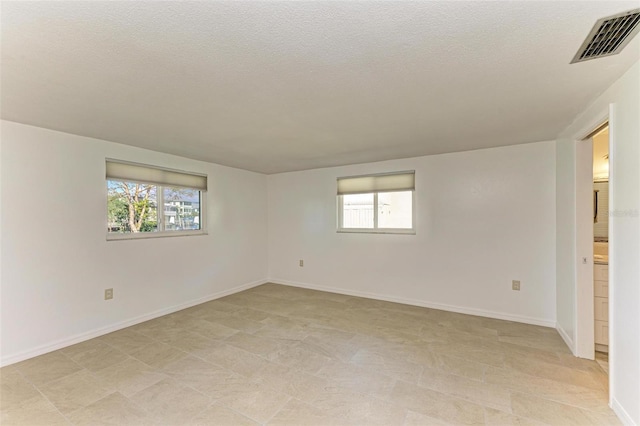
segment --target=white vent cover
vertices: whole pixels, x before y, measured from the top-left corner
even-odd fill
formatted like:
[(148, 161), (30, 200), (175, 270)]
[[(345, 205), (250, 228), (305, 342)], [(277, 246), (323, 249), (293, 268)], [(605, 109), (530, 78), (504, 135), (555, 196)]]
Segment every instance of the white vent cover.
[(620, 52), (640, 30), (640, 9), (636, 9), (625, 12), (598, 20), (570, 63), (575, 63), (616, 54)]

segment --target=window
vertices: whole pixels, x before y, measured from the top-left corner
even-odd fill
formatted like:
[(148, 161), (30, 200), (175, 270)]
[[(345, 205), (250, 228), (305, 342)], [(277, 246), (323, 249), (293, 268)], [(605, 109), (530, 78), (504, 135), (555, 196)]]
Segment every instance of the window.
[(204, 224), (204, 199), (207, 188), (207, 176), (112, 160), (106, 160), (107, 207), (107, 239), (121, 239), (201, 234), (205, 233)]
[(399, 233), (415, 233), (413, 224), (414, 208), (415, 171), (406, 172), (361, 176), (338, 178), (337, 185), (338, 209), (338, 232)]

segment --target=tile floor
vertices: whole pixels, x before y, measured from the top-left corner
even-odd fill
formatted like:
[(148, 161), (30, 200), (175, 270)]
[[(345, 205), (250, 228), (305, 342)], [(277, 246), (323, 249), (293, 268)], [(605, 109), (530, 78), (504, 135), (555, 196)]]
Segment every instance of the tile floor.
[(609, 372), (609, 368), (608, 353), (600, 352), (596, 351), (595, 356), (595, 360), (605, 372), (607, 375)]
[(596, 362), (574, 358), (554, 329), (270, 284), (264, 285), (147, 322), (1, 369), (0, 420), (1, 425), (100, 425), (208, 425), (432, 425), (450, 424), (587, 425), (620, 424), (607, 405), (607, 376)]

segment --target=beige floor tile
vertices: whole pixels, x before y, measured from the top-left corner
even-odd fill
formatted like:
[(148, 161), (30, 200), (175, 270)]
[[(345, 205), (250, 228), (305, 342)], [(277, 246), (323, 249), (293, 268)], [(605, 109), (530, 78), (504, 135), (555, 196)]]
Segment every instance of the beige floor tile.
[(360, 348), (358, 344), (353, 341), (355, 334), (338, 330), (325, 328), (314, 327), (312, 331), (305, 337), (303, 341), (309, 349), (329, 357), (337, 359), (346, 362), (350, 360), (357, 352)]
[(0, 370), (0, 410), (4, 410), (19, 405), (22, 401), (41, 396), (38, 390), (21, 375), (15, 367), (6, 367), (1, 369)]
[(608, 406), (608, 398), (606, 390), (587, 388), (573, 385), (560, 381), (533, 376), (508, 369), (502, 369), (490, 367), (486, 372), (485, 377), (485, 383), (513, 391), (535, 395), (547, 399), (562, 403), (600, 412), (612, 412)]
[(378, 425), (382, 426), (391, 425), (403, 425), (407, 414), (407, 409), (403, 407), (373, 398), (365, 405), (360, 413), (352, 409), (345, 417), (350, 423), (357, 425)]
[(484, 377), (484, 373), (489, 367), (489, 365), (446, 354), (442, 354), (432, 351), (428, 344), (423, 347), (417, 347), (417, 349), (408, 353), (407, 358), (411, 361), (421, 365), (426, 368), (437, 369), (447, 373), (475, 380), (482, 381)]
[(194, 333), (209, 339), (224, 339), (238, 332), (238, 330), (220, 324), (215, 321), (202, 318), (195, 318), (186, 316), (179, 321), (180, 329)]
[(127, 328), (99, 337), (98, 339), (112, 346), (129, 355), (154, 342), (153, 339), (142, 334), (136, 332), (131, 328)]
[(435, 343), (430, 345), (433, 351), (446, 355), (454, 357), (461, 358), (474, 362), (488, 365), (496, 367), (504, 367), (505, 353), (498, 348), (488, 348), (481, 343), (453, 341), (446, 343)]
[(155, 342), (167, 343), (176, 339), (183, 335), (186, 330), (180, 326), (173, 325), (167, 326), (163, 326), (165, 325), (155, 327), (146, 334), (149, 337)]
[(257, 321), (252, 320), (239, 317), (232, 316), (228, 316), (219, 319), (215, 321), (215, 324), (221, 325), (225, 327), (239, 331), (243, 331), (247, 333), (253, 333), (264, 327), (264, 324)]
[(129, 358), (124, 361), (96, 372), (94, 376), (108, 388), (114, 389), (125, 396), (129, 396), (146, 388), (168, 377), (144, 363), (134, 358)]
[(109, 345), (99, 339), (93, 339), (60, 350), (70, 358), (82, 367), (94, 372), (118, 363), (123, 361), (128, 358), (128, 355)]
[(404, 382), (398, 382), (389, 398), (390, 401), (400, 406), (403, 406), (410, 410), (414, 411), (449, 422), (457, 424), (484, 424), (484, 411), (482, 406), (471, 402), (412, 384)]
[(303, 342), (295, 342), (290, 344), (281, 346), (277, 351), (271, 353), (267, 358), (271, 361), (293, 368), (301, 370), (313, 374), (329, 363), (331, 358), (327, 356), (314, 351)]
[(292, 398), (287, 395), (274, 390), (270, 387), (257, 381), (244, 381), (227, 382), (225, 387), (219, 393), (216, 401), (219, 405), (227, 407), (259, 423), (264, 423), (270, 419)]
[[(154, 320), (149, 320), (151, 321), (146, 321), (132, 326), (125, 329), (126, 330), (131, 331), (140, 335), (142, 335), (151, 340), (155, 341), (154, 336), (154, 330), (160, 327), (158, 323)], [(124, 330), (119, 330), (122, 331)]]
[(220, 383), (223, 383), (231, 377), (236, 376), (236, 373), (222, 367), (192, 356), (187, 356), (165, 366), (161, 371), (166, 375), (175, 381), (192, 388), (206, 395), (211, 395), (211, 389), (218, 389)]
[(512, 410), (515, 415), (536, 420), (553, 425), (594, 425), (598, 424), (593, 417), (585, 413), (585, 410), (575, 407), (544, 399), (530, 395), (518, 393), (512, 393)]
[(510, 413), (491, 408), (485, 407), (485, 421), (487, 425), (524, 426), (542, 426), (546, 424), (532, 419), (517, 416)]
[(320, 425), (325, 426), (344, 426), (348, 424), (344, 418), (339, 418), (333, 417), (324, 410), (318, 408), (292, 398), (267, 424), (270, 426), (316, 426)]
[(228, 408), (215, 404), (199, 414), (189, 422), (190, 425), (197, 426), (206, 426), (215, 425), (226, 426), (224, 425), (233, 426), (256, 426), (260, 424)]
[(603, 383), (595, 374), (582, 370), (578, 370), (563, 366), (543, 362), (529, 361), (524, 363), (519, 362), (515, 359), (507, 359), (505, 362), (505, 368), (524, 373), (529, 375), (565, 383), (572, 385), (584, 387), (596, 390), (603, 390)]
[(229, 389), (244, 389), (254, 391), (257, 387), (260, 389), (267, 389), (265, 386), (258, 387), (255, 381), (249, 378), (225, 369), (222, 369), (208, 374), (206, 380), (197, 381), (196, 379), (190, 381), (194, 389), (207, 396), (213, 401), (219, 400), (229, 395)]
[(321, 368), (317, 375), (327, 380), (333, 385), (349, 389), (358, 392), (366, 393), (381, 398), (386, 398), (392, 390), (397, 380), (390, 377), (372, 370), (360, 367), (350, 363), (346, 363), (336, 360), (332, 360), (329, 364)]
[[(404, 426), (447, 426), (452, 424), (447, 422), (443, 420), (429, 416), (413, 411), (409, 410), (405, 418)], [(495, 423), (496, 426), (500, 423)]]
[[(594, 373), (596, 372), (601, 373), (600, 369), (601, 369), (600, 365), (596, 362), (582, 358), (576, 357), (572, 353), (567, 354), (563, 353), (556, 353), (562, 365), (575, 369), (582, 370)], [(596, 361), (601, 356), (607, 358), (607, 354), (603, 354), (600, 352), (596, 352)], [(606, 377), (606, 372), (604, 374)]]
[(434, 390), (463, 399), (474, 402), (481, 405), (498, 409), (509, 412), (511, 411), (511, 400), (509, 390), (496, 385), (481, 382), (463, 377), (445, 373), (439, 370), (431, 369), (424, 369), (420, 377), (419, 384), (421, 387)]
[(63, 415), (66, 415), (101, 399), (114, 391), (106, 386), (103, 382), (97, 379), (86, 370), (83, 370), (55, 381), (50, 382), (40, 387), (41, 392), (48, 398)]
[(225, 339), (225, 343), (260, 356), (267, 356), (272, 353), (277, 351), (282, 346), (279, 342), (269, 338), (260, 337), (242, 332), (239, 332)]
[(583, 414), (584, 414), (589, 418), (591, 423), (595, 425), (608, 426), (620, 426), (623, 424), (613, 411), (610, 411), (606, 413), (594, 412), (586, 410), (583, 410)]
[(359, 351), (351, 358), (350, 362), (356, 365), (369, 370), (375, 371), (393, 378), (407, 382), (416, 383), (419, 377), (423, 367), (418, 364), (407, 360), (400, 356), (394, 356), (382, 351), (364, 349)]
[(133, 353), (131, 356), (154, 368), (162, 368), (174, 361), (187, 356), (187, 353), (164, 343), (154, 342)]
[(499, 336), (498, 339), (501, 342), (505, 342), (517, 344), (523, 346), (553, 351), (566, 351), (566, 345), (558, 334), (554, 336), (550, 336), (544, 339), (540, 339), (540, 336)]
[(251, 307), (244, 307), (246, 308), (241, 308), (235, 311), (231, 315), (232, 317), (236, 317), (240, 318), (247, 319), (258, 322), (262, 322), (267, 319), (272, 315), (271, 313), (250, 308)]
[(378, 399), (366, 393), (354, 391), (350, 389), (334, 385), (330, 385), (323, 388), (305, 395), (305, 402), (326, 412), (331, 417), (344, 419), (349, 424), (376, 424), (385, 425), (402, 424), (406, 415), (406, 407), (402, 406)]
[(152, 415), (155, 420), (160, 421), (165, 424), (177, 424), (186, 422), (208, 408), (211, 402), (210, 398), (197, 391), (169, 379), (165, 379), (131, 396), (130, 400)]
[(38, 396), (22, 400), (17, 404), (13, 404), (8, 408), (0, 410), (0, 423), (4, 426), (47, 426), (68, 425), (69, 423), (63, 415), (44, 397), (38, 394)]
[[(574, 358), (554, 329), (285, 286), (268, 284), (171, 314), (52, 353), (0, 369), (0, 407), (2, 424), (64, 424), (67, 420), (79, 424), (293, 424), (297, 425), (440, 424), (620, 424), (608, 405), (608, 378), (595, 362)], [(51, 401), (70, 414), (66, 419)]]
[(282, 327), (266, 324), (261, 329), (253, 333), (254, 336), (274, 340), (280, 342), (290, 343), (296, 341), (301, 341), (308, 337), (309, 333), (303, 325), (298, 329), (291, 327)]
[(259, 356), (225, 343), (222, 343), (216, 347), (195, 351), (191, 354), (213, 364), (226, 368), (238, 374), (249, 377), (263, 365), (269, 361)]
[(163, 341), (167, 344), (180, 350), (189, 353), (215, 346), (219, 343), (212, 339), (190, 331), (184, 331), (170, 339)]
[(154, 424), (146, 412), (122, 395), (116, 392), (92, 404), (69, 415), (69, 418), (74, 425), (81, 426), (87, 426), (110, 425), (117, 426), (132, 425), (141, 426)]
[(251, 375), (250, 379), (271, 388), (295, 398), (302, 400), (307, 400), (310, 395), (314, 395), (324, 390), (328, 385), (327, 380), (305, 372), (275, 363), (268, 362), (264, 364)]
[(48, 382), (59, 379), (82, 370), (83, 368), (61, 352), (56, 351), (43, 355), (15, 364), (15, 367), (32, 383), (37, 387)]

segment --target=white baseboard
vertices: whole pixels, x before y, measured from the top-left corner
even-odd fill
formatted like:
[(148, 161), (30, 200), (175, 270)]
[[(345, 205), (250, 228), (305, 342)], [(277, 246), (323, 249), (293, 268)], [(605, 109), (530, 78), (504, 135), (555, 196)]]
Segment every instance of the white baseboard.
[(627, 412), (619, 403), (616, 399), (611, 399), (611, 407), (614, 412), (625, 426), (638, 426)]
[(360, 291), (346, 290), (338, 288), (278, 279), (269, 279), (269, 283), (279, 284), (328, 292), (398, 303), (429, 308), (471, 315), (511, 321), (554, 328), (556, 327), (555, 321), (498, 312), (472, 308), (444, 304), (378, 294)]
[(128, 327), (175, 312), (213, 300), (261, 285), (270, 282), (267, 280), (260, 280), (248, 283), (226, 290), (215, 293), (193, 300), (169, 307), (158, 310), (104, 327), (92, 330), (45, 344), (29, 350), (6, 356), (3, 355), (0, 361), (0, 366), (2, 367), (22, 361), (100, 336)]
[(556, 329), (560, 335), (571, 351), (571, 353), (575, 356), (576, 356), (575, 345), (573, 340), (563, 328), (558, 324), (556, 327)]

